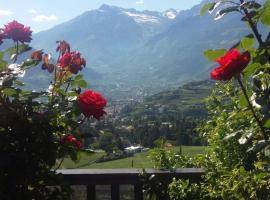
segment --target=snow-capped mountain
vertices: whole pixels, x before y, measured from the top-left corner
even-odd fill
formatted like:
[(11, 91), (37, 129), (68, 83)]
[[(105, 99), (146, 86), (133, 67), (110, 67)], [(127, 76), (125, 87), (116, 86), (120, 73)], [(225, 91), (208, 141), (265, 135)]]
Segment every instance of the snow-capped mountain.
[(138, 11), (134, 9), (126, 9), (115, 6), (111, 6), (104, 4), (96, 11), (105, 12), (118, 12), (119, 14), (123, 14), (128, 16), (130, 17), (136, 22), (140, 24), (145, 23), (151, 24), (152, 23), (162, 23), (168, 19), (168, 18), (171, 19), (174, 17), (176, 11), (172, 9), (168, 10), (168, 15), (164, 14), (160, 12), (154, 11), (147, 11), (149, 10), (142, 11)]
[(128, 11), (124, 11), (124, 13), (131, 17), (138, 23), (160, 23), (160, 21), (158, 17), (153, 16), (145, 14), (139, 13), (137, 13), (133, 12), (133, 13)]
[(169, 9), (163, 12), (163, 16), (164, 16), (170, 19), (175, 19), (177, 17), (178, 13), (178, 11), (174, 9)]
[[(55, 52), (55, 41), (64, 39), (69, 42), (74, 50), (80, 51), (87, 61), (87, 68), (83, 71), (91, 86), (103, 91), (109, 96), (126, 95), (132, 95), (138, 88), (153, 92), (157, 92), (164, 89), (189, 81), (207, 78), (211, 65), (203, 56), (204, 49), (211, 48), (228, 48), (238, 41), (242, 36), (249, 33), (245, 27), (245, 24), (240, 21), (238, 16), (231, 14), (225, 17), (218, 22), (214, 21), (212, 16), (199, 17), (200, 4), (189, 10), (181, 11), (170, 9), (164, 12), (148, 11), (138, 11), (134, 9), (127, 9), (106, 5), (102, 5), (99, 9), (88, 11), (77, 17), (65, 23), (59, 25), (49, 30), (38, 33), (33, 36), (32, 46), (38, 49), (43, 48), (50, 52)], [(89, 68), (97, 72), (95, 75)]]

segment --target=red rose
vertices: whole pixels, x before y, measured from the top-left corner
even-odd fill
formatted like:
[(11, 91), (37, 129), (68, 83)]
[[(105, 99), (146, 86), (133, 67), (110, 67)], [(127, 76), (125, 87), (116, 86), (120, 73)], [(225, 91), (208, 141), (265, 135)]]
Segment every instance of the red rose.
[(92, 116), (99, 120), (106, 112), (104, 111), (104, 107), (105, 107), (107, 103), (106, 99), (103, 98), (102, 95), (96, 92), (94, 92), (90, 90), (86, 90), (84, 93), (80, 94), (77, 100), (78, 105), (81, 111), (85, 116), (89, 118), (91, 116)]
[(77, 74), (78, 72), (78, 71), (82, 70), (82, 66), (86, 67), (84, 66), (86, 66), (86, 62), (84, 58), (81, 58), (80, 53), (78, 52), (72, 52), (72, 57), (71, 62), (69, 68), (70, 72), (74, 74)]
[(58, 65), (63, 68), (69, 66), (71, 61), (72, 56), (71, 53), (67, 52), (68, 53), (63, 54), (59, 60), (59, 61)]
[(32, 32), (30, 29), (30, 27), (26, 27), (22, 24), (21, 24), (14, 20), (14, 21), (11, 22), (7, 24), (3, 30), (3, 33), (7, 36), (5, 37), (11, 39), (15, 42), (19, 42), (18, 41), (22, 43), (26, 42), (30, 42), (32, 40), (31, 36)]
[(75, 140), (74, 142), (73, 140), (73, 145), (78, 149), (82, 148), (81, 147), (81, 142), (79, 140)]
[(71, 73), (76, 74), (78, 73), (78, 71), (82, 70), (82, 66), (86, 67), (86, 62), (84, 58), (81, 58), (81, 56), (79, 52), (67, 52), (63, 54), (59, 60), (59, 61), (58, 65), (63, 68), (68, 67), (68, 69)]
[(251, 58), (250, 55), (251, 54), (247, 51), (242, 54), (236, 49), (235, 48), (230, 50), (224, 55), (216, 60), (220, 65), (220, 67), (213, 69), (211, 73), (211, 78), (214, 80), (230, 80), (233, 76), (238, 75), (240, 74), (243, 69), (247, 66)]
[(42, 50), (38, 50), (33, 52), (32, 51), (31, 58), (32, 59), (36, 61), (41, 61), (42, 60), (42, 56), (43, 52)]
[(63, 136), (60, 141), (60, 142), (62, 145), (66, 143), (71, 144), (77, 148), (78, 149), (82, 148), (81, 147), (81, 142), (75, 138), (72, 134), (68, 134), (64, 136)]

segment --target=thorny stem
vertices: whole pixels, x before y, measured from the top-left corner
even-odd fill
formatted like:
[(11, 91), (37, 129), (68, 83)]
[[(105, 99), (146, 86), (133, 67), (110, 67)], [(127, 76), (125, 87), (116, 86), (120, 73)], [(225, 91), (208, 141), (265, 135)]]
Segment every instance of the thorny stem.
[(58, 169), (59, 169), (62, 164), (64, 160), (64, 157), (63, 157), (58, 165), (54, 170), (55, 173)]
[(13, 63), (15, 63), (17, 60), (18, 54), (19, 48), (18, 50), (19, 46), (19, 43), (17, 42), (19, 41), (15, 42), (15, 49), (16, 51)]
[(71, 83), (71, 78), (69, 78), (67, 86), (65, 90), (65, 92), (67, 92)]
[[(246, 16), (248, 22), (258, 42), (260, 46), (263, 46), (264, 43), (261, 37), (261, 34), (260, 34), (256, 25), (252, 20), (252, 19), (249, 12), (246, 8), (243, 8), (243, 10)], [(267, 52), (266, 51), (265, 55), (268, 62), (269, 64), (270, 62), (270, 58)], [(245, 3), (244, 2), (244, 0), (240, 0), (241, 4)]]
[(250, 109), (253, 115), (253, 116), (255, 119), (262, 132), (264, 139), (267, 140), (268, 138), (265, 130), (263, 125), (260, 120), (256, 114), (254, 109), (251, 103), (250, 102), (249, 97), (248, 97), (246, 89), (243, 84), (241, 80), (240, 75), (236, 76), (236, 78), (242, 90), (247, 102)]
[[(261, 36), (258, 31), (257, 27), (253, 22), (251, 18), (250, 14), (246, 8), (243, 8), (243, 10), (247, 18), (249, 24), (251, 28), (255, 35), (255, 36), (257, 39), (260, 45), (264, 44), (263, 43)], [(241, 4), (245, 3), (244, 2), (244, 0), (240, 0)]]
[[(57, 67), (55, 64), (54, 69), (54, 81), (52, 85), (53, 85), (52, 92), (51, 103), (53, 103), (54, 99), (55, 90), (56, 86), (57, 76)], [(57, 62), (58, 64), (60, 57), (60, 52), (58, 56)]]

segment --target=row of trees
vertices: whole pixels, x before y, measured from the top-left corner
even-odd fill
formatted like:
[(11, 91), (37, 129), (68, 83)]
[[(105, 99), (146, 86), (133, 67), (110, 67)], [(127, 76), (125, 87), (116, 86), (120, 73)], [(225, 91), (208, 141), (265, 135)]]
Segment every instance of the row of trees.
[(128, 133), (126, 135), (132, 143), (141, 144), (146, 147), (156, 147), (157, 145), (156, 141), (162, 138), (170, 141), (174, 145), (201, 145), (204, 143), (199, 136), (198, 132), (196, 129), (201, 120), (190, 118), (185, 118), (177, 120), (162, 122), (158, 118), (151, 121), (140, 120), (138, 121), (133, 121), (134, 128)]

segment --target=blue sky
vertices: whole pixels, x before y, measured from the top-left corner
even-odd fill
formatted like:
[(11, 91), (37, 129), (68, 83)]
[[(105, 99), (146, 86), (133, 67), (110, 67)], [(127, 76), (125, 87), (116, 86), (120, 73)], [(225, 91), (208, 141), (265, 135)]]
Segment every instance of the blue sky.
[(36, 32), (50, 28), (55, 25), (71, 19), (79, 15), (88, 10), (96, 9), (103, 4), (115, 5), (120, 7), (129, 8), (134, 8), (140, 10), (154, 10), (163, 11), (169, 8), (174, 8), (178, 10), (183, 10), (188, 9), (202, 1), (200, 0), (22, 0), (0, 0), (0, 26), (14, 19), (18, 21), (31, 27), (34, 32)]

